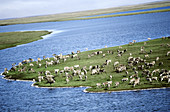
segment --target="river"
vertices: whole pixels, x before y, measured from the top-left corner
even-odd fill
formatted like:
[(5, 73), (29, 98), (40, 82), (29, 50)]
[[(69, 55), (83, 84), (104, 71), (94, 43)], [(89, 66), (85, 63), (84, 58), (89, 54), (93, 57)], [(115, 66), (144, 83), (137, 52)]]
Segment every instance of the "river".
[[(162, 12), (160, 13), (154, 13), (138, 15), (116, 17), (110, 18), (105, 18), (86, 20), (67, 21), (59, 22), (47, 22), (41, 23), (23, 24), (4, 26), (0, 26), (0, 32), (22, 31), (33, 30), (52, 30), (53, 33), (44, 37), (44, 39), (30, 43), (11, 48), (0, 50), (0, 72), (2, 72), (5, 67), (10, 68), (12, 63), (16, 62), (17, 63), (25, 59), (31, 58), (36, 59), (39, 57), (42, 58), (43, 56), (52, 57), (52, 54), (61, 54), (59, 53), (68, 54), (72, 51), (80, 50), (84, 52), (86, 47), (90, 50), (102, 48), (106, 45), (109, 47), (121, 45), (126, 44), (133, 40), (137, 40), (137, 42), (144, 41), (148, 38), (154, 39), (170, 35), (170, 12)], [(170, 97), (170, 88), (164, 89), (135, 91), (124, 92), (102, 93), (85, 93), (82, 91), (86, 88), (58, 88), (52, 89), (31, 87), (32, 82), (12, 81), (8, 81), (0, 78), (0, 112), (11, 111), (21, 111), (19, 112), (28, 111), (75, 111), (95, 111), (99, 112), (110, 111), (122, 112), (139, 111), (170, 111)]]

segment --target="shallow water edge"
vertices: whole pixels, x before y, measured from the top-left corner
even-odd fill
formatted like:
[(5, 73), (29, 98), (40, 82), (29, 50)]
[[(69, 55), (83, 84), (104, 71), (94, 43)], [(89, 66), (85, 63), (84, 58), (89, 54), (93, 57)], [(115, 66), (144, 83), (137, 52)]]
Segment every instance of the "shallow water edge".
[(3, 76), (1, 72), (0, 76), (1, 74), (3, 77), (1, 78), (9, 81), (20, 81), (29, 82), (33, 82), (31, 85), (31, 87), (40, 88), (45, 88), (49, 89), (58, 88), (78, 88), (85, 87), (87, 88), (82, 91), (85, 93), (104, 93), (119, 92), (123, 92), (132, 91), (136, 92), (137, 91), (148, 90), (161, 89), (165, 89), (170, 88), (170, 87), (166, 87), (154, 88), (138, 89), (126, 90), (118, 90), (114, 91), (116, 90), (110, 91), (105, 91), (97, 92), (93, 91), (95, 92), (91, 91), (87, 91), (88, 88), (92, 88), (89, 86), (70, 86), (66, 87), (68, 86), (62, 87), (41, 87), (34, 85), (35, 82), (31, 80), (23, 80), (15, 79), (17, 80), (13, 79), (10, 79), (4, 78), (4, 75)]

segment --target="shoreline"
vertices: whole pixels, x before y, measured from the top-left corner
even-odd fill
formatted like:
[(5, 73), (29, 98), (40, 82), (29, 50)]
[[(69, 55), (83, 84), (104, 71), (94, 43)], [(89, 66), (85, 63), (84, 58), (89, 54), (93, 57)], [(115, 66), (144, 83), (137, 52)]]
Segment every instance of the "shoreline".
[[(41, 40), (46, 39), (50, 37), (52, 36), (50, 35), (52, 35), (64, 32), (63, 30), (31, 30), (34, 31), (47, 31), (48, 33), (48, 34), (40, 36), (41, 38), (37, 40), (26, 43), (16, 45), (16, 46), (9, 47), (1, 49), (0, 50), (2, 50), (15, 47), (19, 47), (27, 44)], [(11, 31), (14, 32), (32, 32), (29, 30), (22, 30), (20, 31)], [(0, 32), (3, 33), (9, 33), (7, 32)]]
[[(33, 31), (27, 30), (22, 30), (20, 31), (4, 32), (0, 32), (2, 38), (1, 41), (4, 42), (2, 47), (2, 45), (1, 44), (0, 50), (8, 49), (9, 48), (18, 47), (29, 44), (30, 43), (44, 39), (45, 39), (46, 35), (48, 39), (48, 36), (51, 34), (59, 33), (63, 31), (56, 32), (52, 30), (31, 30)], [(14, 43), (8, 43), (8, 41), (4, 41), (4, 38), (9, 39), (9, 34), (11, 34), (15, 37), (11, 39), (13, 40), (10, 40)], [(16, 35), (20, 35), (17, 37), (20, 39), (27, 39), (27, 41), (15, 41)], [(28, 36), (32, 36), (30, 37), (28, 39)], [(26, 35), (25, 37), (22, 35)]]
[[(52, 35), (64, 32), (64, 30), (44, 30), (50, 32), (49, 34), (41, 36), (43, 39), (46, 39)], [(40, 29), (39, 31), (41, 31)], [(42, 40), (41, 38), (40, 40)], [(43, 31), (43, 30), (42, 29), (42, 31)]]
[(55, 14), (47, 15), (37, 16), (29, 17), (17, 18), (4, 20), (0, 20), (0, 26), (4, 26), (18, 24), (23, 24), (36, 23), (49, 22), (66, 21), (73, 20), (77, 20), (77, 18), (87, 16), (97, 15), (104, 14), (119, 12), (128, 11), (138, 10), (145, 9), (155, 8), (162, 7), (170, 6), (170, 2), (168, 1), (158, 1), (156, 2), (152, 2), (141, 4), (131, 5), (115, 7), (110, 8), (100, 9), (89, 10), (73, 12), (67, 13)]
[[(162, 87), (158, 88), (152, 88), (140, 89), (126, 90), (121, 90), (113, 91), (115, 90), (111, 91), (105, 91), (101, 92), (103, 91), (99, 92), (95, 92), (87, 91), (88, 90), (85, 90), (89, 88), (84, 89), (83, 92), (88, 93), (105, 93), (118, 92), (125, 92), (132, 91), (136, 91), (149, 90), (159, 89), (163, 89), (170, 88), (170, 87)], [(90, 88), (91, 88), (91, 87), (90, 86)]]
[[(116, 17), (127, 16), (137, 15), (144, 14), (157, 13), (165, 12), (169, 12), (170, 10), (170, 9), (162, 9), (160, 10), (147, 11), (139, 12), (128, 13), (122, 14), (109, 15), (99, 16), (89, 17), (81, 18), (69, 19), (72, 20), (86, 20), (93, 19), (106, 18)], [(65, 20), (68, 21), (70, 20)], [(65, 21), (64, 19), (63, 21)]]
[[(124, 83), (121, 83), (121, 84), (120, 88), (111, 88), (107, 89), (105, 88), (99, 89), (101, 88), (95, 88), (95, 83), (101, 83), (105, 82), (109, 80), (107, 77), (108, 77), (108, 73), (112, 73), (112, 77), (113, 75), (115, 79), (114, 82), (117, 81), (121, 81), (124, 76), (118, 77), (121, 75), (116, 72), (111, 72), (115, 70), (108, 68), (112, 66), (112, 63), (106, 67), (104, 68), (107, 69), (107, 75), (106, 72), (104, 75), (100, 75), (100, 79), (101, 77), (102, 81), (99, 80), (95, 82), (92, 81), (96, 81), (94, 79), (98, 78), (98, 75), (90, 75), (91, 72), (89, 70), (87, 74), (91, 79), (92, 80), (87, 80), (87, 82), (86, 83), (80, 82), (74, 83), (70, 83), (69, 85), (64, 82), (62, 82), (66, 79), (62, 77), (58, 77), (61, 78), (56, 83), (51, 85), (47, 84), (50, 82), (46, 82), (38, 83), (37, 77), (34, 73), (30, 74), (32, 76), (26, 77), (22, 76), (21, 78), (19, 75), (21, 73), (16, 72), (12, 72), (8, 74), (2, 74), (4, 79), (11, 81), (29, 81), (34, 82), (30, 85), (38, 88), (69, 88), (82, 87), (86, 87), (83, 91), (83, 92), (94, 93), (116, 92), (123, 91), (135, 91), (153, 89), (170, 88), (169, 82), (165, 82), (152, 83), (148, 83), (144, 76), (140, 76), (143, 83), (144, 84), (140, 84), (139, 87), (137, 87), (133, 88), (128, 82)], [(129, 52), (132, 52), (133, 53), (134, 48), (136, 49), (135, 50), (139, 48), (143, 42), (138, 42), (140, 43), (135, 43), (137, 44), (133, 46), (129, 46), (128, 44), (123, 45), (124, 49), (128, 48), (128, 51), (122, 59), (124, 59), (121, 63), (126, 62), (126, 60), (128, 57), (128, 53)], [(87, 51), (79, 53), (81, 54), (78, 55), (81, 56), (81, 62), (83, 62), (83, 64), (87, 66), (92, 65), (88, 63), (90, 61), (87, 61), (86, 55), (90, 53), (90, 54), (94, 51), (90, 51), (86, 52)], [(159, 45), (160, 40), (164, 43), (164, 44), (168, 42), (164, 40), (160, 39), (157, 39), (151, 40), (147, 42), (148, 46), (146, 46), (150, 49), (151, 47), (152, 49), (155, 48), (151, 46), (158, 45)], [(75, 61), (80, 63), (80, 61), (78, 60), (73, 60), (70, 58), (67, 63), (64, 63), (67, 65), (61, 65), (59, 69), (62, 70), (62, 68), (69, 64), (71, 65), (75, 65)], [(164, 62), (169, 58), (165, 55), (159, 58), (165, 59), (163, 60), (164, 64), (164, 67), (162, 67), (166, 70), (167, 69), (170, 69), (166, 67), (170, 65), (169, 64)], [(116, 47), (112, 47), (108, 48), (98, 49), (100, 51), (100, 50), (104, 52), (104, 53), (111, 49), (114, 51), (118, 48)], [(116, 62), (117, 59), (114, 59), (113, 55), (112, 54), (108, 54), (105, 58), (114, 60), (113, 62)], [(100, 56), (102, 55), (98, 55), (98, 57), (96, 56), (98, 60), (97, 60), (92, 63), (95, 63), (96, 61), (100, 61), (102, 65), (102, 63), (104, 59)], [(138, 56), (142, 56), (144, 55), (139, 53), (141, 52), (139, 51), (135, 54)], [(52, 71), (54, 70), (54, 66), (50, 67), (47, 69)], [(74, 77), (74, 78), (73, 82), (78, 80), (79, 81), (78, 77)], [(35, 66), (35, 70), (39, 71), (39, 68), (36, 68), (36, 66)], [(163, 47), (158, 50), (165, 49), (165, 47), (164, 47)], [(164, 54), (168, 53), (166, 52), (168, 51), (164, 51)], [(153, 58), (155, 59), (155, 55), (151, 54), (154, 56)], [(94, 60), (91, 58), (87, 60)], [(125, 76), (128, 77), (130, 77), (130, 75)], [(131, 69), (128, 71), (131, 72)], [(133, 47), (135, 46), (139, 46), (137, 47)], [(96, 52), (97, 50), (97, 49), (95, 50)], [(42, 62), (41, 62), (42, 64), (44, 63)], [(62, 84), (60, 82), (61, 80)], [(155, 52), (156, 54), (156, 49)], [(36, 78), (36, 82), (35, 80)]]
[(34, 85), (35, 82), (31, 80), (23, 80), (15, 79), (17, 80), (13, 79), (9, 79), (5, 78), (4, 79), (4, 75), (2, 75), (2, 72), (0, 75), (3, 76), (3, 77), (2, 78), (2, 79), (10, 81), (20, 81), (29, 82), (33, 82), (31, 85), (31, 87), (40, 88), (54, 89), (57, 88), (79, 88), (83, 87), (87, 88), (82, 91), (85, 93), (105, 93), (120, 92), (124, 92), (135, 91), (133, 92), (137, 91), (150, 90), (161, 89), (165, 89), (170, 88), (170, 87), (166, 87), (154, 88), (138, 89), (126, 90), (121, 90), (113, 91), (115, 90), (111, 91), (105, 91), (97, 92), (87, 91), (88, 88), (93, 88), (89, 86), (78, 86), (76, 87), (72, 86), (68, 87), (70, 86), (66, 87), (68, 86), (62, 87), (40, 87), (36, 85)]
[[(48, 33), (48, 34), (41, 36), (40, 37), (42, 38), (31, 42), (29, 42), (24, 44), (20, 44), (13, 47), (15, 47), (19, 47), (27, 44), (41, 40), (46, 39), (50, 37), (52, 36), (50, 35), (52, 35), (64, 32), (63, 30), (33, 30), (36, 31), (47, 31)], [(29, 31), (31, 30), (25, 30), (21, 31), (16, 31), (18, 32), (22, 32)], [(8, 48), (12, 48), (12, 47), (8, 47)], [(6, 49), (7, 49), (7, 48), (3, 48)], [(3, 31), (2, 33), (4, 33)], [(1, 50), (3, 50), (2, 48)], [(15, 31), (14, 30), (14, 32), (15, 32)]]
[[(128, 13), (123, 14), (119, 14), (107, 15), (101, 16), (87, 15), (90, 16), (95, 16), (93, 17), (86, 17), (82, 16), (78, 17), (66, 18), (58, 20), (54, 20), (44, 21), (46, 20), (38, 22), (33, 22), (19, 23), (14, 23), (0, 24), (0, 26), (6, 26), (10, 25), (25, 24), (37, 23), (52, 22), (57, 22), (68, 21), (83, 20), (97, 19), (104, 18), (110, 18), (115, 17), (128, 16), (137, 15), (144, 14), (157, 13), (166, 12), (170, 12), (170, 9), (163, 9), (159, 10), (147, 11), (138, 12)], [(103, 14), (109, 14), (107, 13), (100, 13)], [(82, 17), (84, 18), (81, 18)]]

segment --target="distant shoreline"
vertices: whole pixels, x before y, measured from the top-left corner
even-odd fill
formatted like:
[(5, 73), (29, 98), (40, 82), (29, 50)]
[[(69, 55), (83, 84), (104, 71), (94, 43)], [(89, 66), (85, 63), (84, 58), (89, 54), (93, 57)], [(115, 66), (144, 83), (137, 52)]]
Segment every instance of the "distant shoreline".
[(119, 14), (109, 15), (101, 16), (89, 17), (85, 18), (75, 19), (73, 20), (83, 20), (92, 19), (105, 18), (114, 17), (127, 16), (134, 15), (145, 14), (154, 13), (165, 12), (169, 12), (170, 10), (170, 9), (163, 9), (161, 10), (148, 11), (138, 12), (131, 13)]
[(99, 16), (95, 17), (81, 18), (80, 17), (96, 15), (112, 13), (128, 11), (138, 10), (143, 9), (156, 8), (161, 7), (170, 6), (170, 1), (163, 1), (159, 2), (155, 2), (143, 4), (134, 5), (130, 6), (124, 6), (111, 8), (103, 9), (91, 10), (68, 13), (56, 14), (51, 15), (37, 16), (21, 18), (10, 19), (4, 20), (0, 20), (0, 26), (6, 26), (6, 25), (21, 24), (35, 23), (48, 22), (64, 21), (77, 20), (82, 20), (91, 19), (104, 18), (111, 17), (124, 16), (140, 14), (154, 13), (159, 12), (163, 12), (170, 11), (170, 9), (158, 10), (149, 11), (134, 13), (119, 14), (115, 15)]

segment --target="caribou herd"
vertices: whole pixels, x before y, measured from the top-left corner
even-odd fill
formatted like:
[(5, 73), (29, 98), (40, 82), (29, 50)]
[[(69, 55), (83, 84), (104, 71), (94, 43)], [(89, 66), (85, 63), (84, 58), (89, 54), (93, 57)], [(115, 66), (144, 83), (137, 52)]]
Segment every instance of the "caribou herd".
[[(142, 45), (140, 49), (139, 48), (140, 55), (143, 55), (143, 59), (142, 57), (136, 57), (130, 52), (128, 52), (128, 49), (123, 49), (122, 45), (118, 47), (117, 51), (108, 50), (107, 52), (99, 51), (93, 52), (87, 55), (87, 60), (98, 55), (102, 58), (106, 57), (108, 53), (109, 54), (119, 58), (126, 54), (130, 54), (129, 55), (126, 62), (122, 64), (120, 61), (117, 61), (113, 62), (112, 59), (108, 59), (103, 62), (103, 64), (98, 65), (94, 65), (82, 66), (78, 64), (70, 66), (66, 66), (62, 69), (57, 69), (57, 68), (52, 71), (47, 70), (48, 67), (55, 66), (57, 66), (56, 67), (62, 63), (64, 63), (69, 59), (74, 59), (81, 60), (81, 58), (79, 55), (80, 51), (77, 51), (77, 53), (71, 52), (71, 54), (65, 55), (63, 56), (62, 54), (58, 55), (54, 54), (52, 58), (46, 58), (44, 55), (43, 59), (39, 58), (37, 60), (35, 64), (33, 59), (24, 60), (17, 65), (15, 64), (17, 63), (12, 64), (12, 68), (8, 71), (6, 67), (3, 73), (6, 76), (9, 72), (16, 71), (21, 73), (24, 72), (37, 73), (37, 77), (36, 81), (40, 82), (45, 81), (51, 84), (56, 82), (55, 78), (60, 75), (62, 74), (65, 79), (65, 84), (69, 84), (73, 79), (74, 77), (78, 77), (80, 82), (81, 81), (87, 81), (91, 76), (107, 74), (106, 76), (108, 76), (107, 81), (101, 83), (101, 82), (96, 83), (95, 87), (100, 88), (112, 88), (110, 87), (118, 88), (121, 84), (125, 84), (132, 85), (132, 87), (134, 87), (138, 85), (143, 81), (141, 80), (147, 80), (148, 82), (149, 83), (161, 81), (165, 81), (170, 82), (170, 70), (154, 68), (156, 66), (163, 66), (163, 62), (161, 61), (161, 57), (156, 57), (155, 60), (149, 61), (148, 60), (150, 59), (150, 55), (155, 51), (151, 49), (148, 51), (145, 50), (145, 45), (149, 43), (145, 42), (143, 47)], [(121, 80), (113, 81), (114, 80), (114, 76), (115, 72), (117, 74), (124, 74)], [(43, 71), (35, 71), (32, 67), (36, 66), (39, 68), (45, 67), (47, 69)], [(108, 66), (112, 66), (112, 71), (114, 72), (113, 74), (109, 73), (108, 75), (106, 68)], [(129, 45), (130, 46), (134, 45), (136, 42), (134, 39), (133, 42), (130, 42)], [(169, 56), (170, 52), (169, 50), (168, 52), (164, 55)], [(152, 40), (149, 37), (148, 40)], [(104, 47), (107, 48), (107, 46)], [(44, 65), (46, 66), (41, 66)]]

